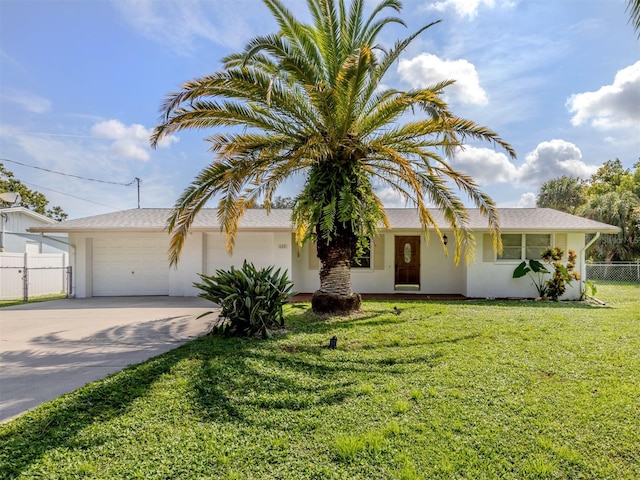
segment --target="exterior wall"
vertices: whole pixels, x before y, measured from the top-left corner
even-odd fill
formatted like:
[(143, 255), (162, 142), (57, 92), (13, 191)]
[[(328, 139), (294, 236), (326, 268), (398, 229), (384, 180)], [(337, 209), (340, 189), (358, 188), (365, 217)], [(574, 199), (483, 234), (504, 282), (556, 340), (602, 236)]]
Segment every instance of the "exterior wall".
[[(232, 256), (226, 251), (224, 234), (217, 232), (194, 232), (188, 236), (177, 268), (169, 267), (167, 258), (168, 296), (195, 296), (198, 292), (192, 285), (199, 280), (199, 273), (212, 274), (218, 269), (227, 269), (231, 266), (240, 267), (245, 259), (260, 267), (272, 265), (288, 271), (296, 292), (313, 292), (319, 288), (318, 262), (313, 245), (306, 244), (299, 250), (290, 232), (239, 232)], [(494, 256), (485, 259), (487, 246), (492, 253), (490, 242), (485, 246), (485, 235), (477, 233), (476, 261), (468, 266), (462, 260), (458, 266), (454, 265), (452, 244), (447, 247), (448, 257), (435, 233), (428, 241), (421, 235), (420, 290), (415, 293), (432, 294), (459, 294), (479, 298), (536, 297), (536, 290), (529, 277), (513, 279), (512, 272), (521, 261), (496, 261)], [(375, 239), (372, 251), (372, 268), (351, 270), (353, 291), (364, 293), (395, 293), (395, 236), (420, 235), (417, 231), (394, 231), (382, 232), (383, 240)], [(107, 232), (103, 233), (71, 233), (68, 240), (74, 247), (70, 249), (70, 262), (73, 267), (73, 290), (78, 298), (93, 296), (93, 244), (95, 238), (150, 236), (165, 239), (168, 249), (169, 237), (166, 233)], [(575, 250), (578, 255), (576, 271), (580, 271), (583, 263), (585, 234), (579, 233), (568, 233), (554, 236), (556, 243), (562, 237), (563, 248)], [(580, 296), (581, 282), (574, 282), (563, 298), (576, 300)], [(453, 234), (446, 232), (452, 240)]]
[[(489, 298), (537, 298), (537, 289), (528, 275), (517, 279), (512, 278), (513, 272), (522, 260), (496, 261), (493, 255), (491, 259), (487, 258), (488, 252), (492, 252), (492, 246), (484, 243), (489, 241), (488, 235), (477, 234), (477, 261), (468, 267), (466, 295), (470, 297)], [(553, 234), (555, 245), (562, 246), (566, 253), (569, 249), (574, 250), (578, 256), (575, 271), (580, 272), (584, 259), (585, 234), (581, 233)], [(579, 300), (582, 285), (581, 281), (571, 283), (562, 299)], [(552, 233), (536, 231), (523, 233)], [(566, 246), (560, 244), (565, 242), (563, 241), (566, 234)], [(547, 274), (544, 279), (551, 278)]]
[[(33, 227), (37, 227), (51, 224), (40, 220), (19, 211), (4, 211), (0, 220), (3, 224), (0, 227), (3, 231), (1, 240), (4, 252), (26, 253), (29, 248), (29, 253), (63, 253), (67, 251), (66, 246), (62, 243), (49, 240), (36, 234), (28, 234), (27, 229)], [(54, 235), (50, 237), (56, 237), (66, 242), (66, 236)]]
[[(259, 267), (273, 265), (292, 272), (291, 235), (287, 232), (243, 232), (238, 236), (233, 255), (229, 255), (226, 251), (224, 235), (218, 232), (212, 233), (194, 232), (187, 237), (180, 260), (176, 268), (169, 267), (167, 255), (166, 267), (168, 278), (168, 296), (195, 296), (199, 293), (192, 283), (199, 281), (199, 273), (212, 274), (217, 269), (227, 269), (232, 265), (240, 267), (245, 259)], [(152, 233), (142, 232), (109, 232), (71, 233), (68, 241), (73, 245), (70, 261), (74, 272), (74, 291), (77, 298), (93, 297), (93, 284), (94, 272), (93, 253), (95, 238), (103, 239), (131, 237), (133, 241), (136, 237), (143, 236), (166, 239), (167, 251), (169, 244), (169, 236), (163, 232)]]
[(237, 268), (241, 267), (245, 259), (259, 268), (273, 265), (289, 272), (290, 278), (292, 273), (292, 244), (292, 235), (288, 232), (241, 232), (237, 235), (232, 254), (227, 253), (225, 236), (222, 232), (206, 233), (206, 252), (204, 264), (205, 268), (201, 271), (206, 274), (212, 274), (218, 269), (228, 269), (232, 266)]
[[(420, 290), (415, 293), (436, 294), (464, 294), (466, 266), (462, 263), (456, 267), (453, 261), (453, 254), (450, 246), (446, 248), (451, 255), (447, 256), (438, 238), (434, 234), (426, 241), (425, 236), (415, 231), (398, 231), (380, 233), (384, 239), (381, 243), (375, 240), (372, 251), (372, 268), (352, 268), (351, 273), (352, 287), (355, 292), (366, 293), (395, 293), (395, 237), (410, 235), (421, 237), (420, 248), (421, 261), (420, 272)], [(296, 291), (302, 293), (311, 293), (319, 288), (319, 268), (313, 245), (307, 243), (299, 250), (295, 247), (293, 262), (293, 276)], [(383, 249), (382, 254), (376, 249)]]
[[(439, 238), (435, 234), (431, 234), (428, 245), (423, 244), (422, 248), (423, 252), (421, 270), (421, 292), (428, 294), (465, 294), (467, 267), (463, 257), (456, 266), (454, 260), (454, 251), (455, 247), (450, 244), (446, 246), (447, 253), (446, 255)], [(454, 236), (451, 232), (444, 232), (452, 242)]]
[[(192, 284), (200, 280), (198, 273), (203, 272), (203, 263), (206, 234), (201, 232), (196, 232), (189, 235), (186, 240), (177, 267), (169, 267), (169, 296), (197, 296), (198, 291)], [(160, 233), (167, 239), (167, 251), (169, 246), (169, 235), (166, 233)]]
[(86, 279), (87, 276), (86, 269), (87, 271), (85, 257), (86, 253), (85, 236), (80, 234), (69, 233), (68, 241), (70, 245), (69, 252), (69, 262), (72, 269), (72, 283), (70, 295), (79, 298), (85, 298), (87, 290)]

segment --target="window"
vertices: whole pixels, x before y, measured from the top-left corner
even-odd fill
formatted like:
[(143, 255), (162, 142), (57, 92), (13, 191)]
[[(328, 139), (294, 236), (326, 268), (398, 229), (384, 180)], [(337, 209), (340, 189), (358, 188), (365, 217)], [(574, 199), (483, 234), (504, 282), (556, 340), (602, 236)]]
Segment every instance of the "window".
[(551, 246), (551, 234), (525, 234), (526, 242), (525, 260), (534, 259), (539, 260), (546, 249)]
[(364, 248), (362, 255), (355, 257), (352, 261), (351, 268), (371, 269), (371, 249), (370, 244)]
[(523, 235), (519, 234), (504, 234), (501, 236), (503, 245), (503, 250), (502, 255), (498, 255), (498, 259), (503, 260), (520, 260), (522, 255), (522, 239)]
[(551, 246), (551, 234), (504, 234), (501, 236), (503, 245), (503, 254), (498, 256), (498, 260), (525, 260), (534, 259), (539, 260), (544, 250)]

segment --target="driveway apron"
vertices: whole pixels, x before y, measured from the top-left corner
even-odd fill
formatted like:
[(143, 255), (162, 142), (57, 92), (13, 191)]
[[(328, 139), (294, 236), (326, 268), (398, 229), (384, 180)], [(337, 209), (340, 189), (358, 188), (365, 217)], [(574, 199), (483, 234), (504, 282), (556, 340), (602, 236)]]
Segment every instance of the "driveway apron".
[(5, 422), (45, 402), (120, 370), (129, 365), (136, 364), (173, 349), (184, 343), (205, 333), (215, 315), (199, 319), (195, 318), (202, 313), (215, 310), (214, 304), (196, 297), (112, 297), (107, 298), (68, 299), (0, 308), (0, 422)]

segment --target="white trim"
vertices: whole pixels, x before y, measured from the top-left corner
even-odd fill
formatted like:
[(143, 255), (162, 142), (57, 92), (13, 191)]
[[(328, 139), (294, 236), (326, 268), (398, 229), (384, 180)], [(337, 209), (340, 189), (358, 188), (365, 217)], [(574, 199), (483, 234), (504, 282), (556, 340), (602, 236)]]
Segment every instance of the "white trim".
[[(46, 216), (30, 210), (24, 207), (11, 207), (9, 208), (4, 208), (0, 209), (0, 213), (21, 213), (25, 215), (33, 218), (48, 224), (55, 224), (60, 223), (52, 218)], [(31, 227), (34, 228), (39, 228), (37, 227)]]

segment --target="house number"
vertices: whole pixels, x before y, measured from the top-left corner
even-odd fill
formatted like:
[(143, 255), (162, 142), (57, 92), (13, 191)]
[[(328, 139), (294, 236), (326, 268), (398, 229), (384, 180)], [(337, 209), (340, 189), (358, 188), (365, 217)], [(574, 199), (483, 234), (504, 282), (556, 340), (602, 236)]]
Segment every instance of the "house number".
[(411, 244), (409, 243), (405, 243), (404, 248), (404, 261), (407, 265), (411, 262), (412, 251)]

